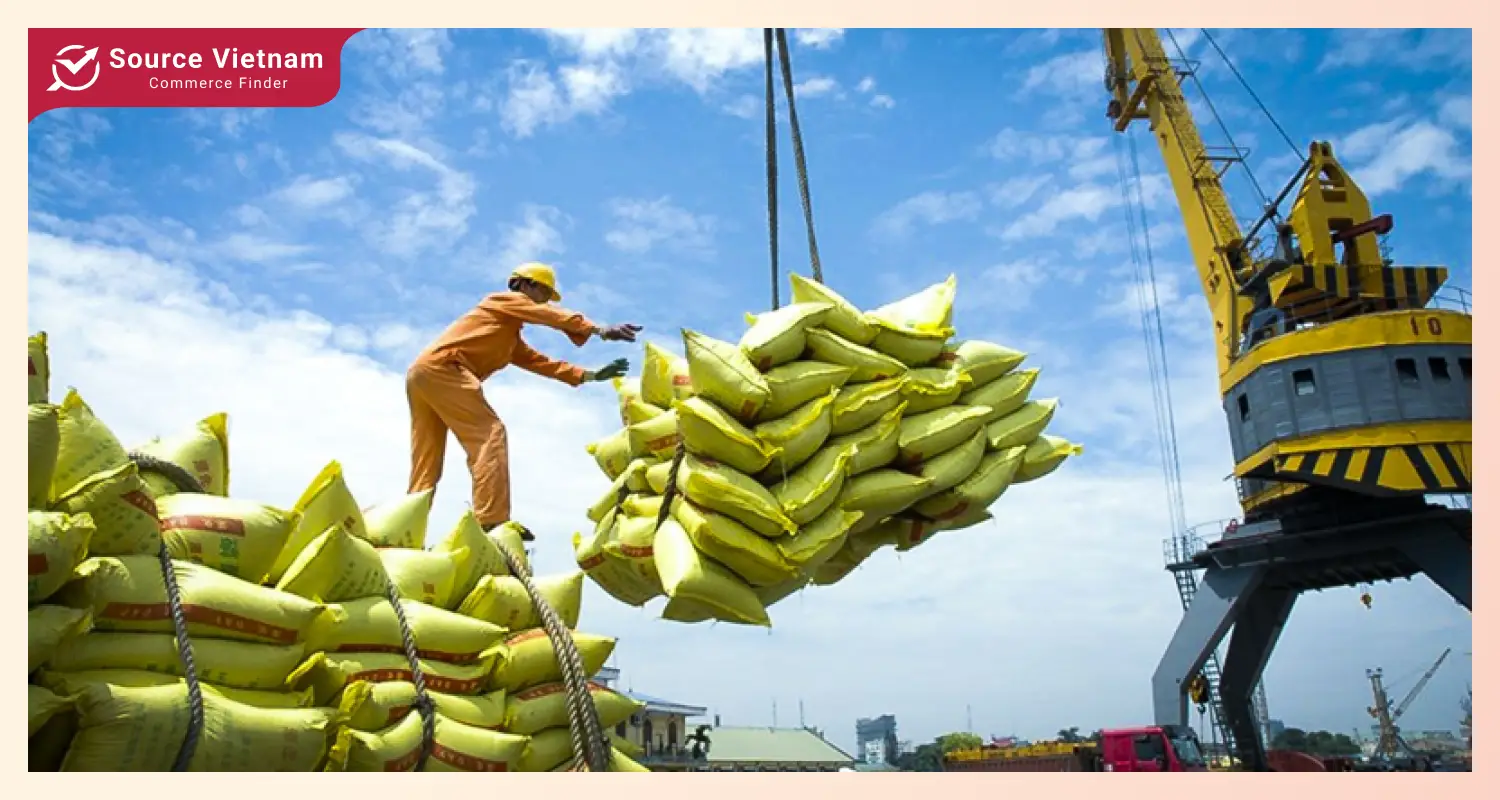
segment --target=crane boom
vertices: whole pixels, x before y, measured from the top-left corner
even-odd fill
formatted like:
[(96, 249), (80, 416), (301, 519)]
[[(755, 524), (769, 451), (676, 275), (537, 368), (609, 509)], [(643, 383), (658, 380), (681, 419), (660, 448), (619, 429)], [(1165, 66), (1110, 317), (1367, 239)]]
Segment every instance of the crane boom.
[(1451, 652), (1451, 648), (1447, 648), (1423, 675), (1392, 713), (1392, 720), (1398, 720), (1405, 712), (1435, 674)]
[(1242, 257), (1243, 236), (1212, 160), (1193, 120), (1176, 73), (1154, 29), (1105, 29), (1106, 80), (1114, 99), (1109, 108), (1116, 131), (1124, 131), (1132, 120), (1147, 119), (1159, 146), (1176, 199), (1184, 219), (1186, 235), (1214, 321), (1219, 374), (1225, 373), (1234, 357), (1236, 341), (1249, 313), (1249, 304), (1240, 301), (1237, 290), (1247, 276)]

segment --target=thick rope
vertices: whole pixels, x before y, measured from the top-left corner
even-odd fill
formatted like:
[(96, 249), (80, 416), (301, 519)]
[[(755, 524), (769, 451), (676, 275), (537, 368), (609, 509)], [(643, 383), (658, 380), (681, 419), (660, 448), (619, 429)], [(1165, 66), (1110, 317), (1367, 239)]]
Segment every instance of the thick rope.
[[(166, 541), (162, 538), (159, 547), (158, 556), (180, 660), (188, 693), (188, 726), (170, 771), (179, 772), (187, 771), (194, 755), (203, 730), (205, 715), (202, 690), (198, 676), (192, 644), (188, 635), (186, 616), (171, 556)], [(203, 493), (203, 488), (192, 474), (174, 463), (138, 452), (130, 452), (129, 457), (136, 465), (138, 470), (157, 473), (171, 481), (179, 491), (186, 493)]]
[(680, 438), (675, 450), (662, 498), (662, 502), (657, 517), (653, 534), (658, 530), (671, 514), (671, 507), (678, 494), (677, 484), (679, 472), (686, 453), (685, 442)]
[(571, 633), (557, 613), (539, 592), (525, 563), (503, 546), (497, 547), (508, 569), (521, 583), (532, 603), (555, 652), (565, 688), (573, 757), (572, 771), (604, 772), (608, 770), (611, 746), (602, 728), (590, 688), (591, 676), (587, 674)]
[(815, 280), (822, 284), (823, 278), (816, 240), (804, 150), (795, 104), (794, 87), (786, 29), (777, 27), (775, 34), (781, 61), (781, 73), (786, 96), (799, 189), (808, 239), (811, 266)]
[(766, 154), (771, 285), (772, 309), (779, 309), (779, 276), (777, 146), (774, 88), (774, 62), (773, 39), (774, 29), (766, 28), (764, 34), (766, 91), (765, 98), (766, 120)]
[(435, 705), (428, 692), (420, 662), (416, 642), (405, 614), (400, 595), (394, 582), (387, 580), (386, 596), (395, 612), (401, 634), (404, 653), (408, 662), (416, 692), (415, 708), (421, 714), (423, 726), (419, 757), (413, 771), (421, 772), (432, 752), (435, 741)]

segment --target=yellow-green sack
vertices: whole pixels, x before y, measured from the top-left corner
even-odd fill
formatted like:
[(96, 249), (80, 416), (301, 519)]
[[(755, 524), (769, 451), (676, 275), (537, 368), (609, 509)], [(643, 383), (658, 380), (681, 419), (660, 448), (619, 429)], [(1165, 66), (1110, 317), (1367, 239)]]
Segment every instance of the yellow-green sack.
[(50, 364), (45, 331), (28, 336), (28, 404), (44, 404), (49, 402)]
[(934, 494), (950, 489), (974, 473), (986, 452), (987, 438), (984, 430), (978, 430), (969, 440), (923, 463), (916, 474), (931, 481), (927, 493)]
[(174, 493), (156, 498), (156, 506), (163, 536), (173, 559), (199, 563), (229, 575), (254, 583), (262, 583), (285, 546), (298, 519), (298, 514), (251, 502), (208, 494)]
[[(188, 727), (187, 685), (180, 683), (156, 687), (121, 687), (95, 683), (78, 696), (79, 730), (62, 766), (62, 771), (169, 772)], [(190, 771), (232, 772), (313, 771), (325, 757), (329, 732), (339, 716), (337, 711), (323, 708), (261, 709), (205, 691), (203, 732), (189, 766)]]
[(772, 368), (764, 375), (770, 398), (756, 419), (763, 421), (777, 419), (808, 403), (833, 391), (841, 389), (855, 372), (852, 368), (822, 361), (797, 361)]
[[(116, 633), (97, 631), (62, 641), (46, 663), (52, 671), (68, 673), (107, 670), (147, 671), (177, 677), (184, 675), (175, 637), (169, 633)], [(200, 679), (224, 687), (272, 691), (284, 689), (288, 679), (303, 661), (306, 650), (303, 644), (272, 645), (203, 637), (192, 638), (195, 665)]]
[(1020, 365), (1027, 356), (1023, 353), (994, 343), (977, 340), (968, 340), (948, 344), (938, 359), (938, 365), (956, 367), (969, 376), (972, 388), (979, 388), (1005, 375)]
[(848, 479), (838, 501), (839, 507), (847, 511), (860, 511), (868, 518), (880, 519), (908, 508), (919, 499), (929, 494), (932, 479), (913, 476), (893, 469), (881, 469)]
[[(559, 682), (546, 684), (512, 694), (507, 698), (506, 729), (512, 733), (528, 736), (549, 728), (568, 725), (566, 694), (563, 684)], [(628, 719), (645, 705), (591, 681), (588, 687), (598, 713), (601, 728), (608, 729)]]
[(831, 306), (821, 322), (821, 326), (855, 344), (870, 344), (878, 330), (857, 307), (831, 289), (816, 281), (792, 273), (790, 279), (793, 303), (825, 303)]
[(774, 496), (765, 488), (749, 476), (730, 467), (710, 460), (687, 454), (679, 467), (677, 489), (690, 500), (700, 506), (729, 516), (764, 536), (778, 536), (795, 531), (796, 526), (781, 510)]
[(1014, 476), (1022, 462), (1025, 447), (1013, 447), (1005, 450), (987, 453), (973, 474), (953, 488), (924, 499), (914, 506), (915, 511), (928, 519), (943, 521), (955, 519), (975, 509), (987, 509), (1002, 496), (1013, 481)]
[(647, 403), (641, 396), (641, 378), (614, 378), (613, 385), (617, 391), (622, 424), (627, 427), (638, 422), (642, 422), (665, 413), (665, 409)]
[(56, 714), (74, 707), (70, 697), (60, 696), (46, 688), (28, 684), (28, 738), (34, 735)]
[(842, 488), (856, 452), (855, 445), (844, 447), (826, 446), (784, 480), (767, 487), (789, 519), (799, 526), (809, 524), (832, 506)]
[(643, 401), (659, 408), (670, 409), (675, 401), (684, 400), (694, 395), (694, 386), (690, 374), (689, 361), (651, 342), (646, 342), (642, 376), (640, 380), (640, 393)]
[(957, 276), (951, 274), (945, 281), (931, 285), (914, 294), (880, 307), (865, 314), (866, 319), (883, 328), (909, 331), (917, 333), (951, 335), (953, 309), (956, 298)]
[(801, 529), (796, 535), (777, 540), (776, 545), (787, 562), (807, 573), (814, 571), (840, 550), (853, 526), (863, 518), (863, 513), (834, 507)]
[(52, 483), (60, 445), (58, 410), (56, 406), (45, 404), (33, 404), (28, 407), (28, 425), (27, 429), (28, 447), (28, 508), (32, 510), (47, 510), (51, 499)]
[[(355, 730), (371, 732), (382, 730), (398, 723), (416, 706), (417, 694), (414, 683), (394, 681), (373, 683), (365, 681), (356, 681), (343, 689), (337, 708), (346, 716), (345, 725)], [(506, 691), (493, 691), (475, 695), (452, 695), (428, 689), (428, 695), (439, 715), (460, 723), (478, 728), (498, 730), (504, 725)]]
[(773, 480), (783, 480), (793, 471), (808, 461), (826, 442), (831, 432), (832, 406), (836, 392), (831, 391), (824, 396), (808, 403), (780, 419), (756, 425), (755, 436), (772, 450), (770, 462), (764, 469), (764, 476)]
[(770, 627), (770, 622), (764, 608), (749, 585), (726, 568), (703, 557), (681, 525), (674, 519), (668, 519), (660, 526), (655, 543), (655, 560), (665, 593), (675, 601), (686, 601), (712, 609), (715, 618), (728, 622)]
[[(158, 438), (136, 448), (140, 452), (172, 463), (194, 476), (205, 494), (221, 497), (229, 496), (229, 458), (227, 424), (227, 413), (216, 413), (197, 422), (192, 429), (170, 437)], [(178, 492), (177, 487), (163, 476), (147, 475), (145, 479), (154, 496), (159, 498)]]
[(693, 388), (700, 394), (742, 421), (754, 420), (769, 400), (769, 390), (764, 377), (736, 345), (721, 341), (690, 330), (683, 330), (683, 336)]
[(753, 474), (766, 468), (777, 449), (774, 442), (764, 443), (757, 436), (759, 428), (754, 432), (703, 397), (695, 397), (679, 403), (675, 408), (682, 437), (688, 451), (729, 465), (742, 472)]
[[(381, 653), (404, 654), (402, 630), (393, 606), (383, 597), (371, 597), (342, 603), (330, 604), (325, 613), (310, 626), (306, 636), (309, 650), (333, 653)], [(489, 622), (409, 600), (402, 600), (402, 610), (421, 658), (457, 664), (475, 663), (486, 653), (494, 653), (505, 637), (505, 629)]]
[(633, 459), (630, 436), (628, 428), (623, 428), (608, 436), (587, 445), (587, 452), (593, 457), (603, 473), (611, 480), (616, 479)]
[[(459, 606), (458, 613), (514, 631), (540, 626), (541, 622), (524, 587), (518, 579), (510, 576), (486, 576)], [(533, 582), (538, 591), (568, 628), (576, 626), (580, 614), (584, 571), (573, 571), (562, 574), (535, 578)]]
[(382, 560), (374, 546), (367, 541), (354, 536), (341, 527), (330, 528), (310, 543), (290, 566), (275, 587), (279, 590), (320, 603), (335, 603), (373, 596), (385, 598), (388, 580)]
[(54, 512), (28, 511), (28, 603), (33, 605), (42, 602), (54, 594), (70, 580), (76, 567), (86, 559), (90, 541), (96, 530), (93, 519), (88, 514), (74, 515)]
[[(535, 628), (510, 635), (504, 642), (508, 652), (505, 660), (499, 664), (491, 677), (490, 686), (515, 692), (546, 683), (563, 681), (555, 649), (545, 630)], [(575, 631), (571, 633), (586, 675), (595, 675), (605, 664), (617, 645), (614, 638)]]
[(115, 468), (89, 476), (65, 493), (55, 496), (51, 510), (75, 515), (86, 514), (92, 518), (96, 529), (88, 546), (91, 555), (116, 555), (157, 554), (161, 546), (160, 524), (155, 503), (147, 490), (134, 463), (128, 462)]
[(432, 488), (408, 494), (398, 499), (362, 510), (362, 516), (365, 524), (367, 540), (377, 548), (422, 548), (425, 542), (433, 495)]
[(783, 557), (771, 540), (757, 534), (729, 517), (704, 509), (678, 498), (674, 500), (672, 515), (688, 535), (695, 548), (704, 555), (714, 560), (751, 586), (762, 586), (778, 583), (794, 576), (796, 571)]
[[(450, 609), (463, 601), (485, 576), (510, 574), (501, 551), (500, 541), (495, 534), (505, 529), (504, 524), (487, 536), (470, 509), (464, 513), (446, 538), (434, 548), (435, 552), (446, 554), (453, 559), (455, 576), (450, 599)], [(505, 549), (518, 560), (524, 560), (524, 552), (519, 539), (513, 535), (511, 545)]]
[(829, 303), (794, 303), (759, 315), (747, 314), (746, 320), (750, 327), (739, 342), (740, 348), (755, 367), (762, 372), (797, 359), (805, 349), (807, 330), (820, 324), (834, 306)]
[(915, 518), (894, 517), (889, 522), (894, 528), (895, 547), (898, 552), (906, 552), (928, 541), (937, 533), (960, 530), (976, 526), (993, 519), (992, 513), (982, 507), (971, 507), (956, 517), (938, 522)]
[(959, 398), (958, 402), (963, 405), (984, 406), (991, 409), (991, 413), (985, 420), (986, 425), (1018, 411), (1027, 402), (1030, 393), (1039, 375), (1040, 370), (1036, 368), (1012, 372), (977, 388), (966, 391)]
[[(75, 672), (43, 671), (39, 679), (44, 685), (64, 695), (76, 695), (93, 686), (102, 685), (131, 688), (185, 685), (184, 678), (157, 672), (123, 669), (107, 669)], [(211, 692), (227, 699), (257, 708), (268, 709), (292, 709), (313, 707), (315, 699), (311, 691), (293, 692), (275, 690), (245, 689), (216, 685), (201, 679), (199, 684), (204, 694)]]
[(977, 432), (983, 429), (983, 418), (989, 414), (989, 409), (981, 406), (952, 406), (947, 408), (915, 415), (904, 415), (901, 421), (898, 441), (899, 461), (903, 466), (916, 467), (967, 441)]
[(947, 407), (957, 402), (968, 383), (968, 377), (956, 370), (929, 367), (910, 370), (906, 375), (902, 388), (902, 395), (906, 403), (905, 415), (914, 415)]
[(1027, 446), (1036, 439), (1050, 422), (1059, 403), (1055, 397), (1041, 400), (1026, 402), (1021, 408), (1009, 415), (990, 423), (987, 428), (990, 449), (998, 451), (1018, 446)]
[[(385, 653), (333, 654), (315, 653), (288, 678), (288, 687), (297, 691), (312, 689), (319, 706), (334, 706), (344, 689), (358, 681), (374, 683), (396, 682), (413, 683), (413, 676), (407, 656)], [(486, 654), (478, 661), (462, 665), (420, 658), (419, 663), (427, 688), (432, 691), (456, 695), (475, 695), (484, 691), (487, 680), (503, 648), (497, 648), (495, 653)]]
[[(377, 551), (385, 572), (396, 587), (399, 596), (441, 608), (451, 608), (456, 566), (459, 560), (452, 551), (440, 552), (388, 546)], [(467, 556), (467, 549), (461, 546), (457, 556)]]
[(59, 408), (58, 417), (59, 443), (51, 490), (52, 497), (61, 497), (70, 493), (82, 481), (120, 467), (129, 461), (126, 451), (114, 434), (94, 413), (75, 390), (70, 390)]
[(627, 429), (631, 444), (631, 453), (637, 459), (646, 457), (661, 458), (671, 457), (680, 439), (677, 412), (668, 411), (662, 414), (641, 422), (630, 425)]
[(849, 383), (856, 383), (886, 380), (902, 376), (907, 370), (906, 365), (896, 359), (864, 346), (852, 342), (824, 329), (814, 329), (807, 332), (808, 351), (811, 357), (816, 360), (847, 366), (853, 370)]
[(890, 380), (843, 386), (835, 397), (831, 433), (838, 436), (867, 428), (903, 404), (906, 400), (903, 394), (904, 378), (895, 378)]
[[(300, 640), (308, 625), (324, 610), (321, 605), (289, 593), (247, 583), (191, 562), (173, 561), (190, 635), (289, 645)], [(57, 595), (61, 604), (91, 609), (96, 630), (128, 632), (169, 632), (173, 630), (160, 563), (156, 557), (148, 556), (92, 557), (77, 568), (78, 578), (65, 586)]]
[(28, 635), (28, 674), (34, 672), (50, 659), (63, 644), (87, 632), (91, 624), (90, 616), (86, 610), (46, 604), (32, 607), (28, 613), (27, 627)]
[(290, 566), (313, 540), (332, 527), (337, 526), (356, 538), (368, 540), (367, 529), (359, 506), (347, 487), (340, 462), (334, 461), (324, 467), (294, 504), (292, 510), (299, 514), (298, 521), (267, 577), (269, 582), (279, 582)]
[(899, 439), (902, 428), (904, 405), (897, 405), (874, 423), (862, 429), (833, 438), (825, 445), (825, 449), (840, 449), (852, 453), (847, 475), (854, 476), (887, 466), (895, 462), (899, 455)]
[(1083, 447), (1060, 437), (1045, 434), (1041, 434), (1028, 446), (1022, 458), (1022, 462), (1013, 479), (1013, 483), (1019, 483), (1037, 479), (1051, 473), (1068, 457), (1083, 453)]
[[(508, 772), (513, 770), (528, 745), (527, 737), (465, 725), (436, 713), (434, 724), (434, 742), (431, 753), (423, 766), (423, 772)], [(329, 754), (325, 771), (360, 772), (402, 772), (415, 770), (419, 762), (424, 725), (420, 712), (410, 711), (399, 723), (378, 732), (357, 731), (347, 727), (340, 728)]]

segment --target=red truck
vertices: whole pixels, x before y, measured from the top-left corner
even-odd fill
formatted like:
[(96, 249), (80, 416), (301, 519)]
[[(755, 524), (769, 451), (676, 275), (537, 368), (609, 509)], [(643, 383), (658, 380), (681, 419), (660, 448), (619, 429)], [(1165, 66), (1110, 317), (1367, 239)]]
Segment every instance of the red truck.
[(980, 772), (1003, 771), (1036, 772), (1192, 772), (1208, 770), (1196, 737), (1192, 729), (1176, 726), (1150, 726), (1102, 731), (1100, 742), (1077, 743), (1046, 742), (1016, 747), (985, 746), (977, 749), (953, 751), (943, 757), (943, 770), (953, 772)]

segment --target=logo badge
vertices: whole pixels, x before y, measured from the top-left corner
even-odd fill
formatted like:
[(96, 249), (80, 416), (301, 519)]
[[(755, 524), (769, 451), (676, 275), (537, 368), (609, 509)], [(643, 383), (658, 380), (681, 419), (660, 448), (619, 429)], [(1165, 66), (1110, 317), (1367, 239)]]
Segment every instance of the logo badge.
[[(97, 80), (101, 72), (101, 65), (97, 58), (98, 47), (86, 48), (82, 45), (69, 45), (59, 50), (54, 59), (51, 69), (54, 82), (46, 91), (53, 92), (63, 88), (72, 91), (82, 91), (92, 86)], [(90, 65), (93, 71), (83, 83), (69, 83), (70, 80), (79, 81)], [(81, 55), (70, 58), (68, 54), (74, 51), (83, 51)]]

